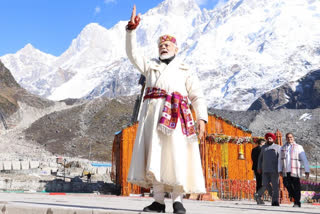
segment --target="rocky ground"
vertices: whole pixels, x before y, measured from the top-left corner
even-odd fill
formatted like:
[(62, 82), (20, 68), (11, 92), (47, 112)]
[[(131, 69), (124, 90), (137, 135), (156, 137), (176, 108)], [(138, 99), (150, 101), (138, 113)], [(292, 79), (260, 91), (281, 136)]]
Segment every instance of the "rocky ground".
[(115, 99), (101, 98), (85, 102), (85, 103), (60, 111), (53, 112), (43, 117), (36, 121), (28, 128), (24, 132), (26, 141), (27, 140), (43, 146), (46, 150), (51, 152), (56, 155), (76, 157), (102, 161), (111, 161), (112, 143), (113, 143), (114, 133), (121, 130), (123, 126), (129, 123), (131, 119), (135, 97), (126, 97), (119, 99)]
[(114, 133), (130, 122), (134, 105), (135, 97), (128, 97), (116, 100), (110, 100), (106, 98), (102, 98), (84, 102), (79, 104), (67, 105), (63, 102), (57, 103), (52, 107), (44, 109), (33, 108), (21, 102), (19, 110), (6, 120), (11, 127), (6, 130), (2, 127), (0, 134), (0, 146), (1, 160), (8, 160), (31, 159), (42, 160), (57, 156), (75, 157), (101, 161), (110, 161), (111, 157), (112, 145)]

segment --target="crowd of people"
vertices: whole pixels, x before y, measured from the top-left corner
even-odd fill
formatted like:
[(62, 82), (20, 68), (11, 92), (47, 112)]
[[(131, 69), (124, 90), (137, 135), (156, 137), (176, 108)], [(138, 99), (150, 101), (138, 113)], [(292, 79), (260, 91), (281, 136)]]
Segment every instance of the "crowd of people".
[(266, 133), (265, 139), (259, 139), (257, 142), (258, 145), (252, 151), (251, 155), (253, 163), (252, 169), (254, 172), (256, 180), (256, 192), (254, 197), (258, 204), (264, 204), (262, 197), (267, 189), (272, 199), (271, 206), (279, 206), (279, 176), (283, 177), (283, 183), (289, 194), (290, 200), (294, 202), (294, 207), (301, 207), (301, 190), (300, 179), (302, 176), (302, 172), (305, 171), (305, 178), (308, 179), (310, 171), (309, 164), (304, 151), (303, 147), (295, 142), (294, 134), (290, 133), (286, 133), (286, 143), (282, 146), (275, 144), (276, 138), (275, 134), (271, 133)]

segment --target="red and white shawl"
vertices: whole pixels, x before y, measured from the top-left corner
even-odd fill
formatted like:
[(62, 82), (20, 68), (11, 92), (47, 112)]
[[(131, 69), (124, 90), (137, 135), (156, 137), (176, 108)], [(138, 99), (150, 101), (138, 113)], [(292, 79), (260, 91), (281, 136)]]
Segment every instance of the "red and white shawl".
[(290, 170), (286, 169), (288, 168), (287, 163), (287, 156), (290, 144), (288, 143), (286, 143), (281, 149), (281, 160), (283, 176), (286, 176), (288, 171), (289, 173), (291, 170), (291, 176), (294, 177), (302, 177), (302, 173), (303, 169), (301, 163), (301, 161), (299, 155), (301, 151), (299, 145), (295, 143), (291, 144), (290, 158), (291, 168)]
[(175, 129), (178, 123), (179, 118), (181, 124), (182, 132), (191, 142), (197, 139), (194, 120), (193, 120), (191, 111), (188, 105), (188, 97), (182, 96), (179, 92), (175, 92), (168, 94), (165, 90), (158, 88), (149, 88), (149, 86), (146, 90), (146, 94), (143, 99), (152, 99), (165, 98), (165, 101), (161, 117), (158, 126), (158, 130), (162, 131), (164, 134), (171, 135)]

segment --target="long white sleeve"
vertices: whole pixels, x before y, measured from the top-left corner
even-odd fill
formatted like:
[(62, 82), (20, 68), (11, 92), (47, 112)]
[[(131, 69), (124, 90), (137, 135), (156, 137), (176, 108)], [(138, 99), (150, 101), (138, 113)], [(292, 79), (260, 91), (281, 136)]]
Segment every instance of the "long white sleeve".
[(200, 82), (198, 78), (195, 74), (191, 74), (191, 75), (187, 77), (186, 84), (186, 88), (188, 92), (188, 97), (190, 100), (194, 109), (196, 114), (197, 120), (203, 120), (207, 122), (208, 120), (208, 116), (206, 100), (204, 96)]
[(150, 61), (143, 56), (143, 55), (139, 53), (139, 51), (137, 47), (136, 38), (136, 30), (127, 30), (126, 33), (126, 52), (128, 57), (131, 62), (140, 72), (144, 74), (148, 69), (150, 64)]
[(303, 163), (305, 170), (305, 172), (310, 172), (310, 169), (308, 161), (306, 157), (306, 155), (302, 147), (302, 150), (299, 154), (299, 158)]

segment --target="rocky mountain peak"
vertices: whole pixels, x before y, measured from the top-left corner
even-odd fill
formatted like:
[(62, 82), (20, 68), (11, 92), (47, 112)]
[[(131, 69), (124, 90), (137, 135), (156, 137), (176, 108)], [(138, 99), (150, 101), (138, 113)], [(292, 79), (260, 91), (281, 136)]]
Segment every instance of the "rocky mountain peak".
[(28, 43), (28, 44), (23, 47), (25, 48), (23, 48), (19, 51), (20, 53), (25, 52), (30, 52), (28, 53), (36, 51), (36, 47), (35, 49), (31, 43)]
[(104, 27), (100, 25), (97, 23), (91, 23), (87, 25), (86, 25), (80, 33), (77, 38), (77, 39), (88, 38), (96, 36), (98, 34), (103, 34), (107, 33), (108, 30)]
[(107, 29), (101, 26), (97, 23), (91, 23), (87, 25), (84, 28), (77, 37), (77, 38), (73, 40), (71, 45), (68, 50), (73, 50), (73, 52), (77, 52), (82, 51), (87, 48), (91, 46), (89, 45), (95, 42), (95, 38), (103, 37), (107, 32)]
[(15, 54), (18, 55), (21, 57), (26, 57), (30, 59), (39, 59), (40, 57), (40, 60), (50, 61), (49, 63), (56, 59), (56, 57), (50, 54), (45, 53), (36, 48), (30, 43), (29, 43), (26, 45)]
[(6, 87), (12, 88), (10, 87), (15, 87), (19, 88), (20, 87), (19, 85), (14, 78), (11, 73), (4, 65), (0, 59), (0, 90)]
[(0, 60), (0, 113), (5, 116), (8, 117), (14, 113), (19, 109), (19, 102), (26, 104), (26, 105), (38, 108), (45, 108), (53, 105), (53, 101), (50, 101), (32, 94), (28, 92), (17, 83), (15, 79), (11, 73), (9, 69), (8, 70)]
[(266, 110), (289, 109), (313, 109), (320, 108), (320, 70), (316, 70), (309, 73), (296, 81), (292, 81), (270, 91), (266, 93), (256, 100), (249, 108), (249, 110)]

